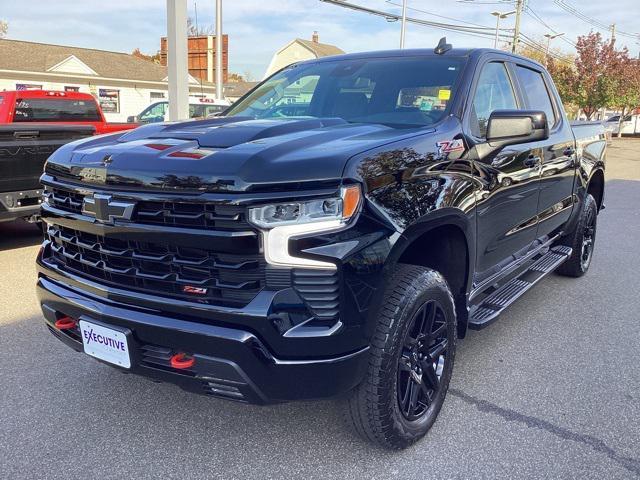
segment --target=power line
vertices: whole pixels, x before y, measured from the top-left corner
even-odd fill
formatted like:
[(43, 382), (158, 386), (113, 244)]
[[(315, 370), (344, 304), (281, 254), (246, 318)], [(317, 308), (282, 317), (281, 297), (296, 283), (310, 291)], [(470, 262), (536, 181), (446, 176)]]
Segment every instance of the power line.
[(520, 35), (524, 38), (521, 39), (522, 43), (535, 50), (559, 61), (569, 62), (569, 60), (558, 54), (549, 50), (548, 54), (546, 47), (524, 33)]
[[(495, 27), (492, 27), (454, 18), (445, 16), (424, 10), (417, 8), (408, 6), (406, 9), (436, 17), (454, 21), (473, 26), (488, 30), (495, 31)], [(394, 6), (400, 7), (402, 5), (395, 3), (391, 0), (386, 0), (387, 3)]]
[[(424, 26), (428, 26), (449, 31), (454, 31), (461, 34), (485, 38), (493, 38), (495, 35), (495, 29), (489, 28), (485, 30), (485, 27), (476, 27), (431, 21), (413, 17), (407, 17), (405, 21)], [(400, 20), (401, 17), (399, 15), (379, 10), (349, 2), (345, 0), (320, 0), (320, 1), (349, 9), (366, 13), (393, 21)], [(500, 34), (500, 37), (507, 38), (511, 36), (504, 34)]]
[[(611, 30), (611, 25), (601, 21), (588, 16), (575, 8), (571, 5), (565, 0), (554, 0), (555, 4), (566, 11), (585, 22), (599, 29), (609, 31)], [(622, 36), (635, 39), (637, 40), (640, 36), (638, 33), (633, 33), (616, 30), (616, 34)]]
[[(546, 22), (529, 6), (527, 6), (525, 12), (529, 17), (537, 21), (548, 29), (554, 34), (558, 34), (559, 32), (558, 30), (552, 27)], [(558, 37), (566, 43), (576, 48), (577, 44), (564, 36)]]

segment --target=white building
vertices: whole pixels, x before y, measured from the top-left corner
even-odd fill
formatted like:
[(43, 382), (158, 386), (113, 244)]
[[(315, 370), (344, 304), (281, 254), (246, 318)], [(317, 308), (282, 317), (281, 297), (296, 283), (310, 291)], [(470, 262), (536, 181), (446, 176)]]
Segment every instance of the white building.
[(274, 54), (265, 74), (265, 78), (283, 68), (296, 62), (318, 58), (327, 56), (344, 54), (345, 52), (333, 45), (320, 43), (318, 33), (314, 31), (311, 41), (297, 38), (283, 47)]
[[(0, 39), (0, 91), (5, 90), (37, 89), (77, 91), (91, 93), (99, 100), (108, 122), (125, 122), (128, 116), (136, 115), (152, 102), (166, 98), (168, 89), (166, 68), (150, 61), (129, 54), (100, 50), (4, 39)], [(190, 75), (190, 95), (215, 98), (215, 85), (207, 82), (202, 85)]]

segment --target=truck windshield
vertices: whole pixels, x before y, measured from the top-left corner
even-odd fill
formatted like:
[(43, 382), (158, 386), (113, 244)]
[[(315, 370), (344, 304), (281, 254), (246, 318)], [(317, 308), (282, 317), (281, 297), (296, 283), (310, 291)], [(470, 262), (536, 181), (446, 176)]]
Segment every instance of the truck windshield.
[(248, 116), (258, 119), (289, 117), (338, 117), (353, 123), (379, 123), (398, 127), (431, 125), (443, 118), (447, 113), (455, 92), (455, 86), (464, 62), (460, 57), (398, 57), (326, 61), (292, 66), (274, 75), (261, 84), (247, 97), (233, 106), (228, 112), (227, 116)]
[(55, 99), (17, 98), (15, 107), (14, 122), (37, 122), (74, 121), (97, 122), (102, 121), (95, 102), (89, 100)]

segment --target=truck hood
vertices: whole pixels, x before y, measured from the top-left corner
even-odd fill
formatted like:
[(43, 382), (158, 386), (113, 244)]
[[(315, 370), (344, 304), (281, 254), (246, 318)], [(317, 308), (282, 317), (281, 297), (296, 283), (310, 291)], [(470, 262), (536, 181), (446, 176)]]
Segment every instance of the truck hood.
[(425, 129), (399, 129), (377, 124), (350, 124), (341, 119), (331, 118), (325, 119), (305, 118), (257, 120), (241, 117), (222, 117), (206, 120), (146, 125), (123, 134), (106, 135), (67, 144), (52, 155), (47, 162), (46, 172), (56, 177), (66, 177), (86, 184), (149, 189), (179, 189), (203, 191), (254, 191), (290, 188), (286, 184), (324, 183), (339, 182), (346, 163), (352, 156), (383, 145), (432, 131)]

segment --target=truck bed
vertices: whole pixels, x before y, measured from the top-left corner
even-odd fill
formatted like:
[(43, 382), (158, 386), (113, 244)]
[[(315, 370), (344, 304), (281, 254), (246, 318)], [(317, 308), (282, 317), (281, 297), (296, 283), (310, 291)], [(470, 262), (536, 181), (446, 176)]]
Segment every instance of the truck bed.
[(31, 215), (33, 210), (37, 211), (40, 186), (39, 178), (43, 171), (44, 164), (47, 159), (57, 148), (71, 141), (93, 135), (95, 131), (94, 127), (90, 125), (21, 124), (5, 124), (0, 126), (0, 221)]

